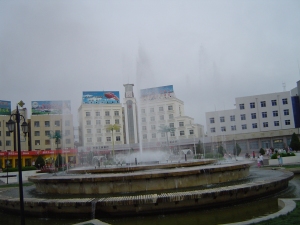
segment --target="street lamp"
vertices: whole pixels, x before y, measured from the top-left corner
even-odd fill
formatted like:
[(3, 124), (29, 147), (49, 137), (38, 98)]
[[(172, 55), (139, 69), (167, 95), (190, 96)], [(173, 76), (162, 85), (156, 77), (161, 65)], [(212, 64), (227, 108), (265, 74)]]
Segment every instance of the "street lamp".
[[(25, 136), (28, 132), (28, 124), (27, 124), (23, 115), (20, 115), (18, 107), (19, 104), (22, 108), (24, 104), (23, 101), (20, 101), (16, 107), (16, 113), (11, 114), (10, 119), (6, 124), (8, 128), (9, 132), (13, 132), (15, 129), (15, 122), (16, 120), (17, 128), (18, 150), (18, 168), (19, 188), (20, 207), (21, 225), (25, 225), (24, 210), (23, 188), (22, 177), (22, 167), (21, 150), (21, 146), (20, 127), (20, 123), (21, 117), (24, 121), (21, 126), (22, 131), (24, 134)], [(14, 117), (15, 121), (12, 120), (12, 117)]]
[(192, 126), (193, 130), (193, 135), (194, 133), (193, 137), (194, 135), (194, 154), (196, 158), (196, 152), (195, 139), (195, 129), (194, 128), (196, 127)]

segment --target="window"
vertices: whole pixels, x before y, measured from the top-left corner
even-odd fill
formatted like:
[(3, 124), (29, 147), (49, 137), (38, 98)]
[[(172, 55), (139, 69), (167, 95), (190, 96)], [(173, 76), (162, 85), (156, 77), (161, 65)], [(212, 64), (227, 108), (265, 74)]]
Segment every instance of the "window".
[(174, 123), (170, 123), (169, 126), (170, 128), (174, 128)]
[(271, 100), (271, 102), (272, 106), (276, 106), (277, 104), (277, 100)]
[(146, 126), (142, 126), (142, 130), (146, 131), (147, 130)]
[(142, 122), (146, 122), (146, 118), (144, 116), (142, 119)]
[(244, 104), (239, 104), (240, 110), (241, 110), (245, 109)]
[(154, 133), (152, 133), (152, 138), (156, 138), (156, 134)]
[(161, 133), (161, 137), (164, 138), (165, 137), (165, 133)]
[(168, 110), (173, 110), (173, 106), (171, 104), (169, 107), (168, 105)]
[(169, 114), (169, 119), (173, 119), (174, 118), (173, 114)]
[(0, 132), (0, 137), (1, 135), (1, 130)]
[(107, 125), (110, 124), (110, 120), (105, 120), (105, 122)]
[(95, 115), (98, 117), (100, 116), (100, 112), (98, 111), (94, 113), (96, 114)]
[(226, 131), (226, 127), (221, 127), (221, 131), (224, 132)]
[(11, 141), (7, 140), (6, 141), (6, 146), (11, 146)]
[(0, 139), (0, 146), (2, 146), (2, 141)]
[(230, 121), (235, 121), (235, 115), (231, 115), (230, 117)]
[(111, 142), (111, 137), (106, 137), (106, 141), (109, 142)]
[(150, 121), (153, 121), (151, 122), (155, 121), (155, 117), (153, 115), (150, 119)]
[(257, 128), (257, 123), (253, 123), (252, 126), (253, 129)]
[(8, 131), (6, 131), (6, 137), (9, 137), (10, 136), (10, 132)]
[(147, 139), (147, 134), (143, 134), (143, 139)]
[(106, 129), (106, 133), (110, 133), (112, 131), (110, 129)]
[(179, 127), (183, 127), (184, 126), (184, 122), (179, 122)]
[(160, 115), (160, 120), (164, 120), (164, 115)]
[(144, 113), (145, 113), (145, 109), (141, 109), (141, 112)]
[(289, 115), (289, 109), (285, 109), (284, 112), (285, 117), (287, 115)]
[(274, 126), (279, 126), (279, 121), (274, 121)]
[(225, 122), (225, 117), (220, 117), (220, 122)]
[(236, 125), (232, 125), (234, 126), (231, 126), (231, 131), (235, 131), (236, 129)]
[(66, 139), (66, 144), (71, 144), (71, 140), (70, 139)]
[(87, 120), (86, 123), (86, 125), (91, 125), (91, 120)]
[(194, 134), (194, 130), (189, 130), (189, 134), (192, 135)]
[(250, 108), (255, 108), (255, 102), (251, 102), (250, 104)]
[(210, 118), (210, 123), (212, 123), (210, 124), (215, 123), (214, 118)]
[(44, 124), (45, 122), (45, 127), (50, 127), (50, 121), (45, 121)]
[(34, 136), (40, 136), (40, 131), (35, 131), (34, 134)]
[(120, 136), (116, 136), (116, 141), (121, 141), (121, 137)]
[(50, 136), (50, 131), (45, 131), (45, 136), (49, 136), (48, 137)]
[(115, 119), (115, 124), (120, 124), (119, 119)]
[(71, 122), (70, 124), (70, 120), (66, 120), (65, 122), (65, 126), (70, 126)]
[(215, 133), (215, 128), (211, 128), (210, 131), (211, 129), (211, 133)]
[(45, 140), (45, 145), (50, 145), (50, 140)]
[(285, 120), (285, 125), (290, 125), (290, 120)]
[(263, 122), (263, 127), (268, 127), (268, 122)]
[(172, 137), (175, 136), (175, 132), (173, 131), (171, 132), (170, 133), (171, 138)]
[(34, 121), (34, 127), (40, 127), (40, 125), (39, 121)]
[(101, 120), (96, 120), (96, 125), (100, 125), (101, 124)]
[(251, 117), (252, 119), (256, 119), (256, 113), (251, 113)]
[(91, 134), (91, 129), (87, 129), (87, 134)]
[(114, 111), (114, 115), (117, 116), (119, 116), (119, 111)]
[(273, 111), (273, 117), (278, 117), (278, 111)]
[(180, 136), (186, 135), (185, 134), (185, 132), (184, 131), (180, 131)]
[(242, 130), (243, 130), (247, 129), (247, 125), (245, 124), (242, 125)]
[(56, 126), (60, 126), (60, 121), (55, 121), (54, 124)]
[(40, 145), (40, 140), (35, 140), (35, 145)]
[(266, 107), (266, 102), (265, 101), (261, 101), (261, 107)]
[(96, 129), (97, 134), (98, 133), (101, 133), (101, 129)]
[(101, 137), (97, 137), (97, 142), (102, 142), (102, 138)]
[(150, 113), (153, 113), (154, 112), (154, 108), (150, 108)]
[(163, 108), (164, 107), (159, 107), (159, 111), (164, 111)]
[(267, 118), (267, 112), (262, 112), (262, 118)]
[(91, 113), (90, 112), (86, 112), (86, 117), (92, 116), (91, 115)]
[(110, 116), (110, 112), (109, 111), (105, 111), (105, 116)]
[(246, 115), (245, 114), (241, 114), (241, 120), (246, 120)]
[(282, 101), (283, 105), (288, 104), (288, 102), (287, 98), (286, 98), (282, 99)]
[(156, 126), (155, 125), (151, 125), (151, 130), (155, 130), (156, 128)]
[(87, 142), (91, 143), (92, 142), (92, 138), (90, 137), (88, 137), (87, 140)]

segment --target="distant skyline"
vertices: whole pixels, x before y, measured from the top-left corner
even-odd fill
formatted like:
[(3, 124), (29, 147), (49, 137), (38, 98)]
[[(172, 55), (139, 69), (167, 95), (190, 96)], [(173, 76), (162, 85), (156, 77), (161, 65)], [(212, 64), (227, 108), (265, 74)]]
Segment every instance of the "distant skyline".
[(114, 90), (120, 92), (120, 102), (123, 103), (125, 90), (122, 84), (133, 83), (135, 93), (140, 89), (173, 85), (175, 95), (184, 102), (186, 115), (194, 118), (196, 122), (205, 126), (205, 112), (217, 110), (234, 109), (235, 98), (284, 91), (290, 91), (300, 79), (300, 0), (198, 0), (130, 0), (118, 1), (92, 0), (88, 1), (70, 0), (62, 1), (58, 0), (46, 1), (31, 0), (25, 1), (0, 1), (0, 100), (12, 101), (12, 110), (20, 100), (24, 100), (26, 109), (31, 109), (31, 101), (60, 100), (70, 100), (75, 121), (77, 117), (77, 111), (81, 103), (83, 91), (93, 91)]

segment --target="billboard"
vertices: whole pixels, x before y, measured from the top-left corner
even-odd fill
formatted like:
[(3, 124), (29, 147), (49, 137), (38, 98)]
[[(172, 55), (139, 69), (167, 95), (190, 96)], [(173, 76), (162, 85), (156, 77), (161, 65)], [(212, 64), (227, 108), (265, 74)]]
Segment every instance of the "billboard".
[(84, 91), (83, 94), (82, 99), (82, 103), (85, 104), (115, 104), (120, 103), (119, 98), (119, 92), (117, 91)]
[(0, 100), (0, 115), (11, 115), (11, 102), (9, 101)]
[(141, 99), (144, 100), (150, 100), (163, 99), (167, 98), (174, 97), (173, 85), (167, 85), (169, 86), (154, 87), (156, 88), (141, 89), (140, 93), (141, 95)]
[(33, 101), (32, 100), (31, 105), (32, 111), (31, 109), (32, 115), (36, 115), (55, 114), (71, 114), (71, 103), (68, 99), (68, 101)]

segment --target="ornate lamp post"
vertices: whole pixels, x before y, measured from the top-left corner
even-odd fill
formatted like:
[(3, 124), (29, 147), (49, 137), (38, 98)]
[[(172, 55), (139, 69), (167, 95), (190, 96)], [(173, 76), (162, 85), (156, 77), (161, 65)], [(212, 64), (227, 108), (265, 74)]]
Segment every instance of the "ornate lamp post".
[[(22, 114), (21, 116), (18, 107), (19, 104), (22, 108), (24, 104), (23, 101), (20, 101), (17, 106), (16, 109), (16, 113), (11, 114), (10, 119), (6, 124), (8, 128), (9, 132), (13, 132), (15, 129), (15, 122), (17, 125), (17, 139), (18, 147), (18, 168), (19, 188), (20, 208), (21, 225), (25, 225), (24, 208), (23, 190), (22, 175), (22, 163), (21, 154), (20, 125), (21, 117), (23, 120), (23, 122), (21, 126), (22, 130), (22, 132), (26, 135), (28, 132), (28, 124), (26, 123), (26, 119), (25, 119)], [(14, 117), (15, 121), (11, 119)]]

